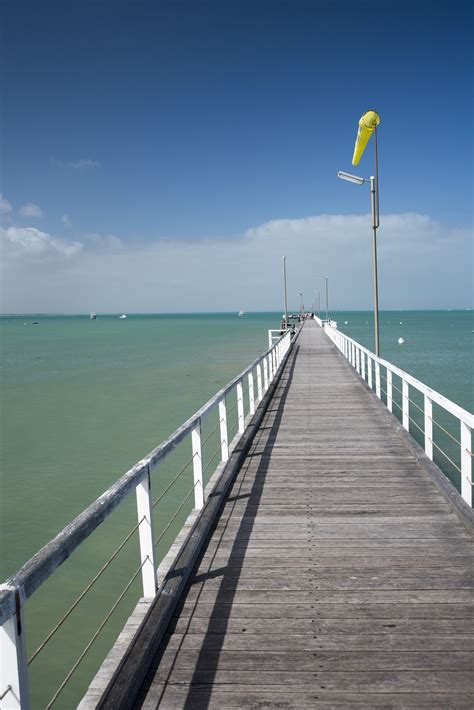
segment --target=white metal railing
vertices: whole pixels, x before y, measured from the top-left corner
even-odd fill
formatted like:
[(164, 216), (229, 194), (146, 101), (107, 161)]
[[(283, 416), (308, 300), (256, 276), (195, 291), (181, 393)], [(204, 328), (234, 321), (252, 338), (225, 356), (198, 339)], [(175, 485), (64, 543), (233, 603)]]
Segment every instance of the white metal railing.
[[(43, 650), (54, 635), (138, 529), (140, 564), (79, 657), (46, 706), (52, 706), (135, 579), (141, 574), (144, 597), (153, 598), (158, 590), (156, 547), (185, 504), (194, 495), (194, 509), (201, 510), (205, 503), (203, 474), (220, 452), (220, 462), (216, 463), (215, 470), (228, 460), (275, 376), (283, 363), (291, 345), (291, 332), (287, 331), (271, 344), (270, 348), (221, 390), (167, 439), (128, 471), (0, 587), (0, 654), (1, 660), (0, 697), (2, 709), (29, 708), (28, 666)], [(28, 659), (23, 611), (24, 603), (90, 535), (134, 490), (135, 490), (138, 522)], [(193, 486), (157, 539), (154, 534), (152, 510), (192, 463)], [(189, 435), (190, 439), (191, 456), (158, 498), (153, 502), (151, 472)], [(237, 433), (229, 444), (228, 418), (229, 408), (225, 399), (231, 394), (236, 397), (237, 421)], [(203, 468), (203, 445), (215, 431), (220, 445)], [(202, 419), (218, 409), (218, 424), (203, 441), (201, 433)]]
[[(324, 331), (362, 378), (367, 381), (369, 387), (375, 390), (377, 397), (384, 401), (389, 411), (393, 412), (394, 405), (399, 408), (403, 427), (408, 431), (415, 426), (422, 436), (425, 453), (430, 460), (434, 460), (434, 450), (453, 466), (460, 476), (460, 492), (465, 502), (472, 508), (472, 429), (474, 425), (474, 415), (456, 404), (391, 363), (377, 356), (369, 350), (331, 325), (325, 323)], [(433, 403), (457, 419), (459, 428), (459, 439), (433, 417)], [(459, 465), (443, 450), (435, 439), (434, 430), (443, 432), (455, 444)], [(418, 405), (410, 396), (412, 388), (422, 394), (423, 406)], [(423, 421), (422, 427), (414, 418), (412, 409), (419, 411)], [(397, 390), (401, 396), (401, 406), (395, 399), (393, 390)], [(401, 380), (401, 391), (394, 381), (394, 375)], [(382, 378), (386, 385), (386, 390), (382, 386)]]

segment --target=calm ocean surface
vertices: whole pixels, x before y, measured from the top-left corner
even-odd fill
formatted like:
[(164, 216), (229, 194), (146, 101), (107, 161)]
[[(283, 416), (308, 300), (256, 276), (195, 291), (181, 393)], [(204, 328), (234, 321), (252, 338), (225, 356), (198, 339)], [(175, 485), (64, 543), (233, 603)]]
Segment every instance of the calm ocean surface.
[[(148, 451), (162, 441), (210, 397), (267, 347), (267, 329), (279, 327), (281, 313), (256, 313), (240, 318), (233, 314), (165, 315), (130, 315), (125, 321), (110, 315), (91, 322), (88, 317), (30, 316), (0, 318), (0, 340), (2, 352), (1, 409), (1, 579), (13, 572)], [(473, 410), (473, 314), (469, 311), (408, 311), (381, 313), (381, 355), (467, 409)], [(93, 632), (138, 566), (137, 541), (134, 537), (32, 665), (33, 707), (44, 707), (86, 645)], [(28, 644), (30, 654), (137, 521), (132, 498), (113, 514), (34, 596), (26, 605)], [(136, 582), (54, 706), (67, 708), (74, 707), (140, 595), (140, 582)], [(338, 312), (332, 314), (341, 330), (373, 350), (372, 312)], [(155, 532), (163, 528), (190, 489), (192, 472), (187, 473), (155, 509)], [(186, 441), (164, 466), (156, 470), (152, 483), (157, 496), (190, 455)], [(183, 510), (157, 548), (159, 556), (163, 555), (189, 511)], [(212, 457), (216, 444), (211, 436), (203, 461)], [(401, 335), (406, 340), (403, 346), (396, 344)]]

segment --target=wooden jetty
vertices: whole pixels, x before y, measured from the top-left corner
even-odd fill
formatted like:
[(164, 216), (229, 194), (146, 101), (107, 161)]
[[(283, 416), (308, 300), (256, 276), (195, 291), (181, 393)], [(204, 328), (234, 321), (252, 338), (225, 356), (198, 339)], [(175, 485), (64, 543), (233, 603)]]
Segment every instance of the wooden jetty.
[[(472, 708), (474, 688), (473, 577), (472, 514), (448, 493), (438, 471), (314, 321), (306, 323), (269, 395), (265, 411), (236, 470), (218, 517), (198, 556), (187, 556), (193, 569), (181, 595), (177, 593), (180, 561), (173, 567), (108, 686), (101, 697), (93, 693), (82, 707), (205, 708), (300, 708), (304, 707), (389, 708)], [(167, 595), (176, 599), (163, 615)]]

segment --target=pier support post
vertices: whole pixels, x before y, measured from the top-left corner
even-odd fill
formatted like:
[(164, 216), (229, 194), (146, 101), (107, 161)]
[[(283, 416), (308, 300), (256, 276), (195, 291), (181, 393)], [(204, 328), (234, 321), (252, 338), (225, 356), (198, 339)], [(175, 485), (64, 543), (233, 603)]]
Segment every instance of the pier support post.
[(237, 399), (238, 421), (238, 429), (239, 433), (244, 433), (244, 407), (243, 390), (243, 386), (242, 381), (237, 383)]
[(0, 707), (10, 710), (30, 710), (28, 686), (28, 667), (26, 651), (25, 632), (23, 613), (18, 591), (1, 584), (1, 589), (11, 589), (16, 598), (16, 611), (0, 628), (0, 656), (1, 660), (0, 669)]
[(249, 411), (252, 416), (255, 412), (255, 405), (254, 382), (254, 377), (253, 371), (248, 374), (249, 399)]
[(402, 383), (402, 423), (404, 428), (409, 432), (409, 387), (408, 383), (403, 378)]
[(260, 362), (257, 366), (257, 386), (258, 398), (259, 402), (261, 401), (263, 396), (262, 379), (262, 366)]
[(227, 418), (226, 403), (224, 397), (219, 403), (219, 416), (220, 430), (221, 452), (221, 458), (222, 462), (228, 461), (229, 456), (228, 437)]
[(461, 495), (468, 505), (472, 507), (472, 430), (465, 422), (461, 421), (460, 424), (461, 446)]
[(198, 423), (191, 432), (193, 463), (193, 476), (195, 488), (194, 487), (195, 508), (199, 510), (203, 508), (204, 504), (204, 490), (203, 481), (202, 458), (201, 431), (201, 422), (200, 419)]
[(263, 365), (264, 385), (264, 391), (266, 392), (268, 388), (269, 382), (268, 368), (268, 364), (267, 357), (265, 357), (263, 361)]
[(424, 396), (424, 446), (425, 452), (427, 456), (430, 460), (433, 460), (433, 445), (432, 441), (433, 435), (432, 410), (432, 402), (426, 393)]
[(152, 510), (151, 489), (150, 470), (148, 469), (147, 476), (136, 487), (136, 498), (139, 529), (140, 558), (143, 565), (141, 570), (143, 589), (143, 597), (152, 598), (156, 595), (157, 587), (157, 576), (155, 562)]
[(390, 412), (394, 411), (393, 410), (393, 390), (392, 375), (392, 371), (387, 368), (387, 407)]
[(375, 361), (375, 367), (376, 389), (376, 394), (379, 399), (381, 398), (381, 382), (380, 369), (380, 365), (378, 361)]

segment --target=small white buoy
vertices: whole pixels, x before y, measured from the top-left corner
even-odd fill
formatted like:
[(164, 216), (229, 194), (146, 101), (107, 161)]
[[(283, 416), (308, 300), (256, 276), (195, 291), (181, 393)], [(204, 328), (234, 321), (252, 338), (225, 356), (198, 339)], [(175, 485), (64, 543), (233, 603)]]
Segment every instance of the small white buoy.
[(401, 345), (402, 343), (403, 345), (405, 341), (403, 337), (399, 337), (397, 342)]
[(345, 322), (343, 323), (347, 325), (348, 323), (348, 321), (343, 321)]
[(400, 322), (400, 326), (402, 324), (401, 320)]

